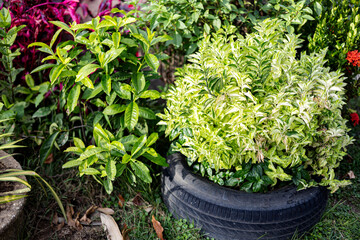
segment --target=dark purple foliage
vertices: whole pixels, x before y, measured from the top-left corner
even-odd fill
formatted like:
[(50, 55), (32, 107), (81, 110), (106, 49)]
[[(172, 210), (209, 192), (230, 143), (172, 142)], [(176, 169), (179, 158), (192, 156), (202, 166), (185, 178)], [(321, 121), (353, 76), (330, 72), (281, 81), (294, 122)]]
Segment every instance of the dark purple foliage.
[[(49, 44), (54, 34), (58, 29), (58, 27), (50, 23), (50, 21), (61, 21), (67, 23), (74, 21), (78, 23), (81, 21), (80, 15), (76, 12), (79, 7), (82, 11), (84, 18), (89, 14), (92, 17), (97, 17), (91, 15), (87, 5), (82, 3), (81, 0), (67, 0), (63, 1), (49, 0), (4, 0), (5, 6), (10, 10), (12, 18), (12, 26), (27, 25), (24, 29), (19, 32), (12, 49), (20, 48), (21, 54), (14, 61), (14, 66), (17, 68), (25, 68), (24, 72), (20, 75), (23, 80), (26, 74), (31, 72), (34, 69), (41, 64), (42, 54), (34, 48), (27, 48), (28, 45), (34, 42), (42, 42)], [(107, 0), (102, 2), (99, 8), (97, 16), (103, 16), (109, 13), (112, 8), (115, 7), (128, 11), (134, 8), (131, 5), (123, 3), (113, 4), (114, 0)], [(61, 40), (67, 32), (62, 32), (58, 40)]]

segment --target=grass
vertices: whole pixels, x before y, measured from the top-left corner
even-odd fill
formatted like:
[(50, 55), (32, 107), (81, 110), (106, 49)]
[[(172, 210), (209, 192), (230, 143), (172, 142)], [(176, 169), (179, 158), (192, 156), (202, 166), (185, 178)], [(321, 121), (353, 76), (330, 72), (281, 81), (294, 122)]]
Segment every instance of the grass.
[[(153, 185), (142, 184), (131, 186), (121, 179), (117, 180), (112, 196), (107, 195), (102, 187), (90, 177), (78, 178), (76, 169), (63, 171), (61, 167), (64, 155), (55, 156), (56, 161), (51, 164), (37, 167), (36, 161), (26, 160), (29, 168), (35, 170), (49, 182), (60, 196), (64, 205), (69, 204), (82, 214), (92, 205), (109, 207), (115, 210), (114, 217), (121, 229), (128, 233), (129, 239), (145, 240), (158, 238), (151, 222), (153, 216), (159, 221), (164, 229), (164, 239), (173, 240), (207, 240), (191, 223), (184, 220), (177, 220), (173, 218), (166, 208), (161, 198), (159, 177), (160, 173), (155, 176)], [(340, 178), (345, 178), (350, 170), (354, 172), (356, 178), (352, 180), (353, 184), (337, 191), (330, 196), (328, 205), (324, 215), (320, 222), (314, 226), (310, 232), (303, 236), (294, 236), (292, 240), (318, 240), (323, 239), (356, 240), (360, 238), (360, 141), (358, 141), (348, 149), (349, 156), (345, 158), (337, 173)], [(63, 239), (56, 237), (49, 223), (55, 211), (60, 215), (59, 209), (51, 195), (46, 196), (43, 191), (36, 183), (34, 179), (28, 179), (33, 187), (31, 194), (28, 200), (26, 219), (26, 227), (21, 238), (30, 240), (35, 239), (40, 235), (48, 232), (51, 237), (46, 239)], [(118, 206), (118, 193), (126, 200), (124, 206)], [(138, 195), (138, 200), (132, 200)], [(36, 159), (36, 155), (29, 158)]]

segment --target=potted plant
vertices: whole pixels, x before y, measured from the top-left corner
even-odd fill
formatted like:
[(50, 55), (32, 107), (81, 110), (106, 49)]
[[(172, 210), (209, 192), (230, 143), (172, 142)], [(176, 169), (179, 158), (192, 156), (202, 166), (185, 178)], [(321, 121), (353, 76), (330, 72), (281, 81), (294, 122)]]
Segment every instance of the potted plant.
[(164, 170), (162, 177), (162, 192), (164, 200), (169, 209), (176, 217), (187, 218), (209, 235), (217, 239), (289, 239), (296, 231), (299, 235), (312, 227), (320, 218), (326, 205), (328, 192), (325, 186), (333, 192), (340, 186), (347, 185), (348, 182), (335, 179), (334, 169), (338, 166), (345, 153), (345, 147), (353, 141), (347, 134), (346, 122), (341, 115), (341, 108), (344, 104), (343, 98), (344, 80), (340, 71), (332, 72), (325, 65), (326, 50), (308, 55), (304, 53), (298, 54), (297, 49), (302, 41), (298, 36), (285, 32), (286, 25), (282, 20), (272, 19), (258, 24), (254, 33), (243, 36), (229, 33), (234, 32), (232, 27), (204, 39), (197, 53), (193, 54), (189, 64), (178, 71), (178, 79), (166, 95), (167, 109), (159, 116), (164, 120), (159, 123), (167, 126), (166, 133), (173, 142), (172, 150), (179, 152), (168, 157), (169, 167)]

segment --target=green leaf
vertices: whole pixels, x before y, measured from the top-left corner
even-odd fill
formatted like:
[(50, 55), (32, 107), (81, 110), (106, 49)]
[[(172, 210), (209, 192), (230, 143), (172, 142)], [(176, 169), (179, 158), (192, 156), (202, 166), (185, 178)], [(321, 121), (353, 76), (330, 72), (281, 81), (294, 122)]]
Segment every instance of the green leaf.
[(87, 175), (97, 175), (102, 173), (98, 170), (94, 168), (87, 168), (82, 171), (82, 172)]
[(63, 22), (59, 21), (51, 21), (49, 22), (57, 26), (71, 34), (73, 36), (74, 36), (74, 32), (72, 31), (68, 25)]
[(143, 148), (147, 140), (147, 136), (146, 135), (142, 135), (137, 141), (132, 148), (131, 153), (131, 157), (132, 157), (139, 151)]
[(109, 179), (113, 181), (115, 179), (116, 173), (116, 163), (113, 159), (109, 159), (109, 160), (106, 164), (106, 168), (105, 166), (107, 176)]
[(110, 139), (108, 134), (107, 133), (98, 122), (94, 127), (93, 134), (94, 134), (94, 138), (96, 139), (96, 135), (97, 136), (105, 140), (106, 140), (106, 142), (110, 143)]
[(47, 158), (50, 154), (54, 145), (55, 142), (60, 132), (58, 131), (49, 136), (43, 143), (39, 151), (40, 153), (40, 164), (42, 165)]
[(146, 119), (152, 120), (156, 119), (156, 115), (155, 114), (151, 109), (143, 107), (139, 107), (139, 117)]
[(210, 28), (208, 24), (206, 22), (204, 25), (204, 30), (206, 34), (209, 34), (210, 32)]
[(57, 81), (57, 80), (62, 72), (66, 66), (67, 65), (61, 64), (60, 64), (56, 66), (51, 69), (50, 74), (50, 81), (53, 86)]
[(80, 81), (85, 78), (87, 77), (92, 73), (94, 72), (99, 68), (101, 67), (97, 64), (88, 64), (86, 65), (81, 68), (76, 76), (76, 80), (75, 80), (76, 82)]
[(319, 2), (315, 2), (314, 7), (315, 10), (319, 17), (321, 15), (322, 11), (322, 7), (320, 3)]
[(140, 178), (140, 179), (146, 183), (151, 183), (152, 181), (150, 174), (150, 172), (146, 165), (139, 161), (132, 161), (131, 160), (130, 165), (134, 172), (136, 176)]
[(122, 158), (122, 163), (124, 164), (128, 163), (131, 159), (131, 156), (127, 154), (125, 154)]
[(176, 32), (174, 37), (173, 40), (174, 44), (176, 47), (180, 47), (182, 43), (182, 38), (181, 34), (180, 34), (177, 32)]
[(110, 178), (105, 178), (107, 179), (103, 181), (103, 184), (105, 189), (108, 194), (112, 194), (111, 193), (113, 190), (113, 186), (112, 182)]
[(149, 98), (153, 100), (160, 98), (161, 94), (156, 90), (145, 90), (147, 91), (143, 91), (140, 96), (140, 98)]
[(146, 55), (145, 53), (145, 60), (148, 65), (155, 71), (157, 71), (157, 70), (159, 66), (160, 65), (158, 60), (156, 56), (152, 54), (147, 53)]
[(67, 98), (67, 108), (69, 111), (68, 115), (69, 114), (74, 111), (74, 110), (77, 105), (80, 94), (81, 88), (79, 84), (75, 84), (77, 85), (73, 86)]
[(138, 121), (139, 114), (139, 110), (138, 106), (135, 102), (131, 102), (127, 107), (125, 113), (125, 124), (127, 128), (131, 131), (133, 130)]
[(104, 61), (103, 63), (103, 67), (107, 65), (109, 63), (117, 58), (126, 48), (124, 47), (117, 49), (111, 49), (105, 53)]
[(94, 88), (93, 84), (90, 78), (88, 77), (86, 77), (82, 79), (81, 78), (81, 82), (87, 87), (91, 89), (95, 89)]
[(26, 74), (25, 76), (25, 80), (28, 87), (31, 88), (35, 87), (35, 83), (34, 80), (30, 74)]
[(121, 40), (121, 34), (118, 32), (116, 32), (112, 34), (112, 38), (114, 45), (115, 48), (118, 48)]
[(152, 162), (158, 165), (162, 166), (167, 167), (169, 166), (166, 161), (166, 159), (161, 156), (152, 148), (149, 148), (142, 156), (146, 158)]
[(63, 29), (58, 29), (53, 36), (50, 43), (50, 47), (51, 49), (56, 40), (58, 36), (61, 32)]
[(150, 46), (150, 45), (147, 39), (145, 39), (141, 34), (137, 34), (135, 33), (133, 34), (132, 35), (132, 36), (139, 40), (144, 44), (145, 44), (146, 48), (145, 49), (144, 48), (145, 52), (147, 52)]
[(85, 145), (83, 141), (79, 138), (74, 137), (73, 139), (74, 141), (75, 146), (81, 149), (85, 149)]
[(110, 95), (111, 89), (111, 78), (110, 76), (106, 74), (107, 75), (103, 75), (101, 78), (101, 82), (103, 89), (107, 95)]
[(106, 115), (114, 115), (122, 112), (126, 110), (126, 106), (124, 105), (117, 104), (113, 104), (113, 105), (108, 106), (104, 109), (103, 114)]
[(95, 155), (102, 152), (106, 150), (106, 149), (99, 147), (95, 147), (91, 148), (87, 148), (80, 156), (77, 160), (83, 160)]
[(148, 147), (149, 147), (157, 141), (159, 137), (158, 134), (159, 133), (153, 132), (149, 137), (147, 140), (146, 145)]
[(77, 160), (72, 160), (65, 163), (62, 167), (63, 168), (69, 168), (78, 166), (82, 164), (83, 162), (83, 160), (81, 160), (75, 159)]
[(37, 118), (37, 117), (39, 118), (47, 116), (51, 113), (51, 108), (49, 107), (41, 107), (43, 108), (39, 108), (32, 116), (32, 118)]
[(33, 70), (32, 69), (31, 74), (41, 71), (46, 69), (51, 68), (57, 65), (55, 64), (44, 64), (40, 66), (39, 66)]
[(112, 141), (114, 142), (111, 142), (111, 145), (115, 147), (115, 148), (121, 152), (127, 153), (126, 152), (124, 145), (120, 142), (116, 141)]
[(138, 73), (134, 73), (131, 80), (134, 87), (137, 93), (139, 93), (144, 89), (145, 85), (145, 78), (143, 73), (139, 72)]

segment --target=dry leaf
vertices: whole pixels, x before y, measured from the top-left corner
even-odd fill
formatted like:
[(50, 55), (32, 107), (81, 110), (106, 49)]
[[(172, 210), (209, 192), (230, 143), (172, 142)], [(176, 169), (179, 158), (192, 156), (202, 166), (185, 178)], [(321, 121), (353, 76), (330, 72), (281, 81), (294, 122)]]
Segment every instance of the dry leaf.
[(155, 230), (157, 235), (160, 240), (164, 240), (163, 235), (163, 230), (164, 230), (160, 223), (160, 222), (155, 219), (154, 215), (152, 215), (152, 219), (153, 227)]
[(125, 240), (130, 240), (129, 233), (132, 229), (127, 228), (127, 226), (125, 223), (122, 229), (121, 233), (124, 239)]
[(49, 155), (44, 162), (45, 164), (49, 164), (53, 162), (54, 158), (53, 160), (53, 153), (50, 153)]
[(144, 201), (140, 193), (135, 194), (137, 195), (132, 199), (133, 204), (136, 206), (141, 206), (144, 202)]
[(149, 206), (143, 209), (148, 213), (149, 213), (154, 209), (153, 206), (149, 205), (151, 206)]
[(91, 219), (89, 217), (98, 207), (94, 205), (92, 206), (88, 209), (86, 211), (82, 218), (81, 217), (80, 222), (83, 222), (89, 225), (91, 223)]
[(124, 240), (118, 226), (113, 218), (109, 215), (102, 213), (100, 213), (100, 217), (102, 224), (104, 228), (107, 233), (107, 239), (110, 240)]
[(97, 211), (101, 212), (108, 215), (113, 215), (114, 214), (114, 210), (113, 210), (109, 208), (97, 208)]
[(75, 228), (75, 222), (72, 217), (74, 211), (72, 207), (68, 205), (67, 204), (66, 211), (66, 212), (68, 223), (67, 223), (69, 227), (71, 227)]
[(356, 177), (353, 171), (350, 171), (347, 173), (350, 179), (355, 179)]
[(56, 230), (57, 231), (61, 230), (64, 226), (65, 225), (65, 221), (61, 222), (61, 223), (57, 225)]
[(79, 231), (80, 231), (84, 228), (83, 227), (80, 222), (79, 219), (80, 212), (78, 212), (74, 221), (75, 223), (75, 228)]
[(118, 204), (121, 208), (124, 206), (125, 200), (121, 194), (118, 194), (118, 199), (119, 197)]
[(58, 221), (58, 217), (57, 212), (55, 212), (52, 222), (53, 225), (57, 225), (59, 222)]

